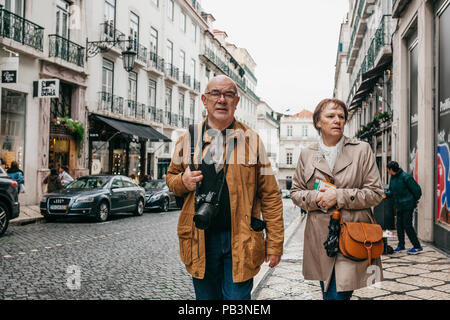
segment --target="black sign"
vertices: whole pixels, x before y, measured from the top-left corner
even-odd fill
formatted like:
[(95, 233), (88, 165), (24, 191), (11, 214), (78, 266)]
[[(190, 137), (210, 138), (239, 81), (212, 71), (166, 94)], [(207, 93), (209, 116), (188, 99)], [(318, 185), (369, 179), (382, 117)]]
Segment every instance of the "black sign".
[(9, 70), (3, 70), (2, 73), (2, 83), (17, 83), (17, 71), (15, 70), (7, 71)]

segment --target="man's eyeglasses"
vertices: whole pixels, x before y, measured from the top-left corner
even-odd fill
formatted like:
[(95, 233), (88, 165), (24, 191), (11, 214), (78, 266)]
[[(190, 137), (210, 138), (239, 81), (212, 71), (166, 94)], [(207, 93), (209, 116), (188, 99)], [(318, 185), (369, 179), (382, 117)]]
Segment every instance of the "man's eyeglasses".
[(212, 91), (210, 92), (206, 92), (205, 95), (209, 95), (213, 100), (218, 100), (221, 98), (222, 94), (226, 100), (233, 100), (236, 98), (237, 94), (236, 92), (232, 92), (232, 91), (222, 93), (218, 91)]

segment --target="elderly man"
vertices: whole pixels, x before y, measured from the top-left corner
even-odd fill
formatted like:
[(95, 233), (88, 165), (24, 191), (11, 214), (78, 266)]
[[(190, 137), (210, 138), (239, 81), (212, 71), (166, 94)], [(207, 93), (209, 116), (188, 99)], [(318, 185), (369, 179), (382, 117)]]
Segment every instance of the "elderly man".
[[(178, 223), (178, 233), (181, 259), (192, 277), (197, 300), (250, 300), (253, 286), (253, 278), (259, 271), (264, 259), (272, 269), (278, 264), (283, 251), (284, 233), (282, 200), (276, 180), (271, 170), (271, 166), (258, 135), (248, 127), (236, 120), (234, 114), (240, 100), (236, 84), (227, 76), (218, 76), (211, 79), (202, 98), (203, 103), (208, 112), (207, 119), (194, 127), (195, 152), (191, 154), (191, 137), (188, 130), (177, 142), (172, 160), (167, 175), (167, 184), (174, 194), (185, 199)], [(214, 191), (213, 203), (218, 203), (218, 208), (212, 217), (209, 225), (200, 227), (194, 220), (194, 216), (198, 209), (198, 203), (194, 205), (196, 195), (205, 195)], [(264, 227), (266, 236), (264, 240)]]

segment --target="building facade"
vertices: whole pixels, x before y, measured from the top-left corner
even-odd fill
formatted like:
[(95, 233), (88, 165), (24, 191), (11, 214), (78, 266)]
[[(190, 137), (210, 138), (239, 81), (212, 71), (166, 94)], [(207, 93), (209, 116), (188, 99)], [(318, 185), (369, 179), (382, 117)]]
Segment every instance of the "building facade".
[[(201, 37), (208, 26), (201, 16), (201, 8), (197, 1), (171, 0), (133, 1), (104, 0), (86, 2), (88, 25), (94, 26), (88, 32), (88, 54), (93, 51), (88, 57), (89, 74), (87, 95), (86, 99), (89, 112), (89, 167), (92, 173), (108, 173), (140, 176), (151, 175), (155, 178), (161, 178), (167, 171), (175, 143), (189, 125), (201, 119), (201, 89), (205, 87), (204, 66), (200, 63)], [(132, 39), (132, 49), (137, 53), (134, 69), (130, 72), (124, 69), (121, 53), (127, 49), (129, 43), (123, 41), (112, 45), (107, 50), (90, 43), (98, 41), (110, 41), (116, 39), (123, 40)], [(163, 135), (153, 139), (140, 130), (148, 130), (145, 126), (153, 128)], [(129, 134), (115, 135), (114, 125), (128, 127)]]
[(392, 57), (391, 40), (395, 25), (392, 16), (392, 2), (388, 0), (350, 0), (350, 10), (347, 15), (346, 21), (342, 24), (340, 32), (336, 67), (334, 96), (346, 102), (349, 109), (349, 118), (345, 133), (351, 137), (355, 136), (366, 141), (372, 146), (383, 183), (388, 184), (387, 164), (392, 158)]
[[(2, 76), (1, 91), (1, 162), (5, 169), (11, 166), (11, 161), (16, 161), (24, 172), (26, 192), (19, 195), (20, 202), (25, 205), (37, 203), (45, 189), (42, 182), (49, 172), (49, 167), (64, 165), (70, 166), (70, 172), (74, 177), (88, 173), (86, 160), (83, 156), (85, 149), (80, 139), (86, 123), (85, 98), (87, 83), (87, 71), (84, 47), (86, 36), (85, 24), (80, 22), (79, 28), (75, 30), (71, 28), (70, 6), (82, 7), (82, 0), (68, 2), (63, 0), (34, 2), (23, 0), (2, 0), (0, 4), (0, 56), (3, 76), (8, 69), (7, 65), (15, 62), (16, 79)], [(35, 83), (43, 79), (53, 79), (48, 88), (48, 93), (57, 94), (58, 98), (35, 98)], [(77, 121), (78, 134), (70, 130), (66, 121), (59, 121), (60, 118)]]
[(280, 189), (285, 189), (290, 190), (292, 186), (292, 180), (294, 176), (300, 154), (303, 149), (318, 141), (319, 136), (313, 125), (313, 113), (307, 110), (304, 110), (297, 114), (289, 116), (283, 116), (280, 120), (280, 136), (279, 159), (279, 167), (278, 178)]
[(412, 173), (422, 187), (423, 194), (418, 206), (417, 228), (419, 237), (436, 245), (450, 253), (450, 227), (448, 194), (450, 189), (449, 177), (450, 159), (449, 155), (450, 103), (450, 38), (447, 31), (450, 30), (450, 1), (393, 1), (393, 17), (398, 19), (398, 24), (393, 37), (393, 78), (394, 132), (396, 143), (394, 157), (406, 171)]
[(278, 181), (279, 165), (279, 157), (280, 135), (280, 116), (264, 101), (260, 100), (260, 102), (257, 107), (257, 119), (256, 130), (265, 146), (266, 151), (267, 155), (270, 160), (274, 174)]

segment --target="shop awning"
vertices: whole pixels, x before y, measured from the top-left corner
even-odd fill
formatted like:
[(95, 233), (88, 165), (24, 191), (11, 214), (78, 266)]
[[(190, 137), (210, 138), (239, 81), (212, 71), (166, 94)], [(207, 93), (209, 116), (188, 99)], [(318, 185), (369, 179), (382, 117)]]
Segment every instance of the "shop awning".
[(94, 118), (108, 125), (118, 131), (122, 133), (127, 134), (131, 136), (137, 136), (143, 139), (146, 139), (153, 142), (171, 142), (172, 140), (167, 137), (159, 132), (155, 129), (148, 125), (139, 124), (121, 120), (114, 119), (98, 115), (93, 115)]

